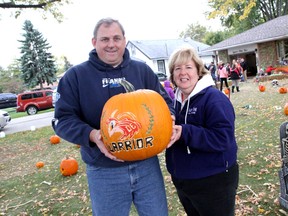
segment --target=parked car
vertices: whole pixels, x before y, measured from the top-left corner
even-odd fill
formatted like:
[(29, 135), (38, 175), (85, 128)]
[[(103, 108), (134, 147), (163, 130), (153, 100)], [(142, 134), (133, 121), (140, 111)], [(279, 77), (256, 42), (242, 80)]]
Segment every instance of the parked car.
[(162, 81), (160, 82), (167, 80), (167, 75), (165, 73), (157, 71), (157, 72), (154, 73), (158, 76), (159, 81)]
[(11, 118), (8, 112), (3, 110), (0, 110), (0, 130), (2, 130), (11, 120)]
[(19, 112), (24, 112), (26, 111), (28, 115), (31, 115), (36, 114), (39, 110), (43, 110), (51, 108), (53, 108), (52, 102), (52, 98), (53, 90), (51, 89), (47, 89), (43, 90), (40, 90), (27, 92), (19, 94), (18, 93), (17, 100), (17, 106), (16, 111)]
[(0, 109), (12, 107), (16, 107), (17, 103), (17, 95), (12, 93), (0, 93)]
[(58, 97), (57, 86), (53, 91), (52, 99), (52, 103), (53, 107), (55, 107), (56, 101), (57, 101), (59, 96)]

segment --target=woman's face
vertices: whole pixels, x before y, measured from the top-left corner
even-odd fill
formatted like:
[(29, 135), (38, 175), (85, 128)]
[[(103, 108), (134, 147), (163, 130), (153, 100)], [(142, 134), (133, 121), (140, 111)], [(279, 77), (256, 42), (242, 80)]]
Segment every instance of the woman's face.
[(175, 65), (174, 70), (174, 75), (173, 77), (176, 84), (183, 93), (183, 94), (188, 95), (191, 93), (199, 79), (198, 70), (196, 66), (194, 61), (191, 60), (187, 62), (187, 63), (179, 65)]

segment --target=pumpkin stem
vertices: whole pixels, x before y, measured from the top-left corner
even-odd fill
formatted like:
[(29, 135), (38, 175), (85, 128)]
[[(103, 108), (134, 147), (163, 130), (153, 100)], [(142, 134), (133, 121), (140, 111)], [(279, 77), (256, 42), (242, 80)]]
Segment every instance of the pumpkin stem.
[(134, 86), (131, 84), (131, 83), (127, 81), (122, 79), (119, 84), (122, 85), (127, 93), (130, 92), (136, 91), (135, 90)]

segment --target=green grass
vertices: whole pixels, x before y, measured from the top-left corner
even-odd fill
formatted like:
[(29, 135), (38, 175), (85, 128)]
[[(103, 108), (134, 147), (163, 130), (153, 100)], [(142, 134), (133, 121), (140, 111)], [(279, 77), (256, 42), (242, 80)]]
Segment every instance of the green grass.
[[(9, 134), (2, 138), (0, 144), (1, 159), (0, 170), (0, 201), (1, 215), (92, 215), (91, 211), (85, 171), (85, 167), (80, 157), (79, 148), (63, 140), (57, 145), (51, 145), (48, 138), (55, 133), (50, 126), (32, 131), (27, 131), (14, 134)], [(280, 184), (278, 173), (281, 167), (279, 127), (284, 121), (288, 121), (288, 117), (283, 114), (283, 106), (288, 100), (288, 94), (281, 94), (277, 93), (278, 88), (273, 88), (269, 82), (265, 83), (267, 90), (262, 93), (258, 91), (257, 84), (249, 80), (249, 83), (241, 83), (240, 93), (231, 94), (231, 100), (234, 106), (236, 114), (236, 135), (239, 148), (238, 155), (238, 160), (240, 167), (240, 179), (236, 205), (236, 216), (251, 215), (288, 215), (279, 205), (278, 199), (280, 190)], [(162, 152), (159, 156), (166, 186), (169, 209), (169, 216), (184, 216), (185, 214), (180, 204), (169, 174), (166, 172), (164, 155)], [(65, 177), (60, 174), (59, 168), (60, 162), (66, 155), (75, 157), (79, 163), (79, 171), (75, 176)], [(35, 163), (41, 160), (46, 164), (42, 169), (36, 169)], [(279, 81), (281, 85), (288, 87), (288, 79)], [(132, 208), (130, 215), (137, 215), (136, 210)], [(250, 109), (242, 108), (246, 105), (252, 105)]]
[[(16, 112), (16, 108), (14, 107), (12, 108), (10, 108), (0, 109), (3, 110), (7, 111), (10, 115), (12, 119), (15, 119), (16, 118), (28, 116), (27, 112)], [(46, 113), (46, 112), (50, 112), (54, 111), (54, 108), (49, 108), (51, 109), (42, 110), (37, 112), (37, 114)]]

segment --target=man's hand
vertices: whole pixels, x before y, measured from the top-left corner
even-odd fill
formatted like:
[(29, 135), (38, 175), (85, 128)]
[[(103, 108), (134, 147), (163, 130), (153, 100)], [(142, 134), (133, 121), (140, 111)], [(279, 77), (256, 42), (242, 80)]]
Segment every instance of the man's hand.
[(97, 130), (95, 129), (91, 131), (90, 136), (89, 136), (91, 141), (95, 143), (98, 147), (99, 149), (104, 155), (112, 160), (120, 162), (124, 162), (124, 161), (119, 159), (108, 151), (103, 142), (102, 139), (100, 132), (100, 130)]

